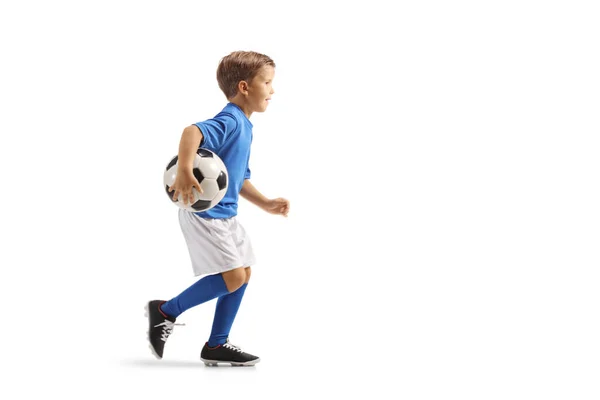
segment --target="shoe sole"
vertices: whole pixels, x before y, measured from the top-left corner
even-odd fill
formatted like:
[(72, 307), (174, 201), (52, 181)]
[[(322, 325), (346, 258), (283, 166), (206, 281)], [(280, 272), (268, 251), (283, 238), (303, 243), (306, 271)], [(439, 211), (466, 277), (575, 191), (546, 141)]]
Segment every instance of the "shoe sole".
[(217, 367), (219, 363), (220, 364), (231, 364), (231, 366), (253, 366), (259, 362), (260, 358), (243, 363), (237, 362), (224, 361), (216, 360), (209, 360), (201, 358), (201, 362), (202, 360), (206, 366), (212, 366)]
[[(150, 333), (148, 329), (146, 332), (146, 337), (148, 344), (148, 346), (152, 353), (155, 357), (156, 359), (160, 360), (162, 359), (157, 353), (154, 348), (151, 344), (150, 337)], [(145, 312), (144, 316), (149, 319), (148, 320), (148, 327), (150, 323), (149, 316), (149, 311), (148, 306), (149, 308), (149, 303), (146, 303), (145, 307), (144, 308)]]

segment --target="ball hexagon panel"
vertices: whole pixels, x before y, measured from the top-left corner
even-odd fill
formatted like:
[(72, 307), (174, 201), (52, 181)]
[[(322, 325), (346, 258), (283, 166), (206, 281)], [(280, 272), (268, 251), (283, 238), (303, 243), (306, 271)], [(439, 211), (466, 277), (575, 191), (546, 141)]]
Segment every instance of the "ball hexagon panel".
[(201, 158), (198, 162), (198, 168), (202, 174), (206, 178), (213, 179), (217, 179), (222, 169), (219, 164), (214, 162), (215, 159), (211, 158)]
[(213, 201), (219, 191), (219, 188), (216, 179), (204, 179), (202, 183), (201, 182), (201, 187), (203, 191), (198, 197), (203, 200)]
[(215, 161), (221, 171), (227, 171), (227, 167), (226, 166), (222, 160), (222, 159), (217, 157), (216, 159), (215, 157)]
[(163, 173), (163, 182), (167, 187), (167, 188), (171, 186), (175, 182), (177, 170), (177, 165), (173, 165)]
[(221, 189), (223, 190), (219, 190), (214, 199), (213, 200), (213, 201), (215, 204), (221, 201), (224, 197), (226, 193), (227, 189)]

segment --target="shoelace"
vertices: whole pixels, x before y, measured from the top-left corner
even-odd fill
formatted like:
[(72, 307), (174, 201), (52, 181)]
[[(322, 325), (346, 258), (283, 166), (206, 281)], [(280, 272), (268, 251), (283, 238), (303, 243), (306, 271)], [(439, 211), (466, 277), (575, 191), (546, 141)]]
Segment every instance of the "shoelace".
[(229, 340), (227, 337), (226, 342), (227, 343), (231, 346), (240, 350), (241, 351), (242, 351), (240, 346), (235, 345), (229, 342)]
[(223, 344), (223, 347), (225, 347), (232, 350), (242, 353), (242, 349), (228, 342), (227, 342)]
[(172, 321), (165, 320), (165, 321), (155, 326), (156, 327), (158, 327), (163, 326), (162, 330), (161, 339), (162, 340), (166, 342), (167, 339), (171, 334), (175, 325), (184, 326), (185, 324), (170, 322)]

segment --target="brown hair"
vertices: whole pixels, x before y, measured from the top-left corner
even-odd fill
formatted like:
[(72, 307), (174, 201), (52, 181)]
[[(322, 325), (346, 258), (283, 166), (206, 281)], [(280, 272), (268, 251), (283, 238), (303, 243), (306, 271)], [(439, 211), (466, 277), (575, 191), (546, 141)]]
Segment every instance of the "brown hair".
[(222, 58), (217, 69), (217, 80), (220, 88), (228, 99), (232, 98), (237, 94), (238, 88), (238, 83), (241, 81), (251, 82), (261, 68), (267, 65), (275, 67), (274, 61), (266, 55), (251, 51), (235, 51)]

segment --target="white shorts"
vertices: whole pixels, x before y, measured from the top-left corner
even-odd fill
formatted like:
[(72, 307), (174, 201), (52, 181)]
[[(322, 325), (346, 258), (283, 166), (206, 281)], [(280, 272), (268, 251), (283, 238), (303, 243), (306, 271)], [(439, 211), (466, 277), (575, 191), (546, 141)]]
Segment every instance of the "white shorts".
[(250, 240), (243, 227), (235, 217), (224, 219), (210, 219), (202, 218), (192, 212), (179, 209), (179, 220), (183, 235), (186, 241), (190, 256), (193, 270), (195, 276), (219, 273), (237, 268), (250, 266), (255, 263), (255, 257)]

